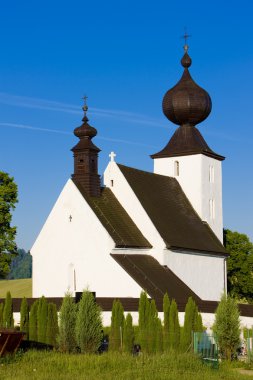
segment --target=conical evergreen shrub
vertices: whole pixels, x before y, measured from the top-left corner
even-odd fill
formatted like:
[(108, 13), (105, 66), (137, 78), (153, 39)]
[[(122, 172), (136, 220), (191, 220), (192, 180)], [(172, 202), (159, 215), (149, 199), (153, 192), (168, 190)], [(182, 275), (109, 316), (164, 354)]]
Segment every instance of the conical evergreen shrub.
[(13, 307), (12, 302), (11, 293), (8, 291), (6, 295), (3, 312), (3, 327), (5, 328), (9, 328), (9, 329), (14, 327), (13, 311)]
[(38, 308), (40, 301), (41, 300), (36, 300), (32, 305), (30, 310), (29, 319), (29, 340), (32, 341), (37, 341), (37, 319)]
[(193, 332), (200, 328), (199, 324), (201, 323), (202, 325), (202, 318), (198, 317), (198, 309), (196, 304), (194, 300), (190, 297), (186, 305), (185, 311), (184, 326), (182, 330), (181, 343), (181, 347), (183, 351), (187, 351), (189, 350), (192, 343), (192, 338)]
[(20, 330), (23, 332), (25, 332), (25, 337), (28, 341), (29, 337), (29, 309), (26, 297), (25, 296), (22, 300), (21, 304), (20, 313)]
[(179, 322), (177, 305), (174, 299), (173, 299), (171, 303), (170, 309), (169, 320), (169, 348), (177, 350), (179, 348), (180, 342), (180, 327)]
[(75, 351), (77, 346), (76, 342), (75, 333), (76, 322), (77, 312), (77, 307), (75, 303), (71, 293), (67, 292), (63, 300), (59, 315), (59, 338), (58, 342), (60, 351), (69, 353)]
[(55, 347), (56, 347), (58, 336), (58, 322), (57, 309), (55, 304), (53, 303), (48, 303), (47, 321), (46, 332), (46, 343)]
[(75, 333), (76, 331), (76, 340), (79, 347), (82, 353), (96, 353), (101, 343), (103, 335), (102, 328), (102, 323), (101, 310), (95, 301), (92, 293), (87, 290), (86, 289), (83, 293), (80, 301), (78, 307), (76, 326)]
[(125, 352), (132, 353), (134, 342), (134, 330), (132, 321), (132, 317), (130, 313), (128, 313), (125, 319), (124, 327), (123, 342), (123, 351)]
[(169, 348), (169, 323), (170, 305), (170, 301), (167, 293), (166, 292), (163, 298), (163, 313), (164, 317), (163, 330), (163, 341), (164, 351), (167, 351)]
[(162, 323), (160, 319), (161, 318), (157, 318), (156, 335), (156, 347), (155, 351), (156, 353), (160, 353), (163, 352), (163, 328)]
[(152, 353), (156, 352), (157, 340), (158, 314), (155, 301), (156, 300), (152, 299), (150, 305), (149, 315), (148, 326), (148, 332), (147, 336), (148, 342), (148, 352)]
[(3, 326), (3, 314), (4, 304), (2, 303), (0, 303), (0, 328), (4, 327)]
[(150, 302), (147, 296), (146, 292), (141, 292), (140, 298), (139, 301), (139, 306), (138, 310), (139, 314), (138, 338), (138, 342), (136, 343), (140, 344), (142, 352), (148, 351), (148, 345), (149, 347), (148, 340), (148, 335), (149, 333), (148, 328), (149, 320), (150, 306)]
[(109, 350), (114, 351), (118, 351), (122, 349), (123, 338), (124, 318), (124, 310), (122, 305), (120, 301), (118, 300), (114, 300), (112, 310), (111, 323), (111, 327), (109, 337)]
[(47, 321), (48, 305), (47, 301), (44, 296), (42, 296), (39, 301), (37, 315), (37, 336), (38, 342), (45, 343), (46, 343), (46, 335)]

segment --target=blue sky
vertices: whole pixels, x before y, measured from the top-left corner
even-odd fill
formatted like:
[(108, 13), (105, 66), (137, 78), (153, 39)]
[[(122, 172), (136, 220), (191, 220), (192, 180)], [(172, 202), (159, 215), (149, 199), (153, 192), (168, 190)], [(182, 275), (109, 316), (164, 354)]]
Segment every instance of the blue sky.
[(70, 150), (77, 141), (72, 132), (75, 127), (80, 125), (82, 116), (82, 96), (87, 93), (90, 123), (99, 131), (94, 143), (101, 148), (99, 171), (103, 173), (108, 161), (108, 155), (112, 150), (116, 152), (118, 162), (146, 170), (152, 171), (153, 165), (149, 155), (163, 148), (176, 128), (162, 115), (161, 104), (164, 93), (178, 81), (182, 72), (180, 64), (183, 42), (181, 38), (185, 25), (191, 37), (189, 41), (192, 62), (191, 73), (195, 81), (209, 92), (213, 103), (212, 114), (198, 127), (209, 145), (216, 152), (226, 156), (223, 166), (223, 197), (224, 227), (248, 234), (253, 241), (252, 165), (253, 161), (253, 130), (252, 119), (253, 97), (252, 1), (166, 1), (78, 1), (45, 0), (41, 2), (13, 0), (2, 4), (0, 18), (1, 39), (0, 84), (0, 169), (13, 175), (19, 187), (19, 203), (14, 214), (13, 223), (18, 226), (17, 242), (20, 248), (30, 249), (63, 186), (73, 171), (73, 159)]

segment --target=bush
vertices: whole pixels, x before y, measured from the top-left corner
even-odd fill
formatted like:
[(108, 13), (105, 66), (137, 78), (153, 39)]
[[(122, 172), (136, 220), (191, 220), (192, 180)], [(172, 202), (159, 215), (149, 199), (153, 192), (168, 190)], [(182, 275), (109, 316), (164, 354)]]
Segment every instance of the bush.
[(128, 313), (125, 319), (124, 329), (123, 340), (123, 351), (126, 352), (131, 353), (133, 349), (134, 341), (134, 330), (132, 322), (132, 317), (130, 313)]
[(118, 351), (122, 349), (122, 343), (124, 323), (124, 310), (122, 305), (120, 301), (118, 300), (114, 300), (112, 309), (111, 322), (111, 326), (109, 338), (109, 350), (114, 351)]
[(67, 292), (63, 300), (59, 315), (59, 339), (58, 337), (59, 348), (62, 352), (66, 352), (70, 353), (75, 351), (77, 346), (75, 336), (75, 332), (77, 312), (77, 308), (71, 293)]
[(13, 328), (14, 326), (13, 312), (13, 308), (11, 294), (10, 292), (7, 292), (5, 301), (4, 305), (3, 314), (3, 327), (6, 328)]
[(21, 304), (20, 315), (20, 330), (24, 332), (25, 332), (25, 337), (28, 341), (29, 335), (29, 310), (27, 300), (25, 297), (22, 300)]
[(163, 331), (163, 342), (165, 352), (169, 347), (169, 323), (170, 305), (170, 301), (167, 293), (166, 292), (163, 298), (163, 312), (164, 316)]
[(37, 300), (32, 304), (30, 311), (29, 322), (29, 340), (34, 342), (37, 341), (37, 315), (39, 303), (41, 301)]
[(140, 344), (142, 351), (147, 351), (148, 349), (148, 340), (147, 338), (149, 333), (148, 328), (149, 321), (150, 307), (150, 302), (145, 292), (141, 292), (140, 298), (139, 301), (139, 306), (138, 310), (139, 314), (139, 318), (138, 339), (138, 343)]
[(53, 303), (49, 303), (48, 305), (47, 320), (46, 333), (46, 337), (45, 341), (46, 343), (55, 347), (57, 342), (58, 336), (58, 322), (57, 309), (55, 304)]
[(93, 353), (97, 351), (101, 343), (103, 333), (102, 332), (102, 323), (101, 310), (95, 302), (93, 295), (87, 289), (83, 293), (80, 301), (78, 307), (76, 326), (75, 333), (76, 331), (76, 340), (79, 347), (82, 353)]
[(177, 305), (174, 299), (173, 299), (171, 303), (170, 309), (169, 320), (169, 347), (175, 349), (176, 351), (179, 347), (180, 343), (180, 327), (179, 322)]
[(47, 319), (48, 305), (47, 301), (44, 296), (42, 296), (39, 301), (37, 313), (37, 338), (38, 342), (42, 343), (46, 343), (46, 335)]

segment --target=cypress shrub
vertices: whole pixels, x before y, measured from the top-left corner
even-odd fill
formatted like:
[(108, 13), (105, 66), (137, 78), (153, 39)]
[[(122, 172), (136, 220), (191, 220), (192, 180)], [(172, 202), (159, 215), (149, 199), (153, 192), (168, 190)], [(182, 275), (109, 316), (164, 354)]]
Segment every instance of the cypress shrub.
[(6, 328), (13, 328), (14, 326), (13, 311), (13, 307), (12, 302), (11, 293), (8, 291), (6, 295), (3, 312), (3, 327)]
[(181, 347), (184, 351), (188, 350), (192, 342), (192, 333), (201, 327), (199, 325), (201, 320), (201, 326), (202, 324), (202, 318), (200, 319), (197, 306), (194, 300), (190, 297), (186, 305), (185, 311), (184, 326), (182, 332), (181, 343)]
[(138, 343), (140, 344), (142, 352), (143, 351), (147, 351), (148, 349), (148, 328), (149, 320), (150, 306), (150, 302), (147, 296), (146, 292), (141, 292), (138, 309), (139, 315), (138, 337)]
[(164, 316), (163, 333), (163, 340), (164, 350), (167, 351), (169, 347), (169, 323), (170, 305), (170, 301), (167, 293), (166, 292), (163, 298), (163, 312)]
[(3, 327), (3, 314), (4, 304), (2, 303), (0, 303), (0, 328)]
[(169, 317), (169, 348), (175, 349), (179, 349), (178, 348), (180, 344), (180, 327), (179, 322), (177, 305), (174, 299), (173, 299), (171, 303)]
[(40, 300), (36, 300), (32, 305), (30, 310), (29, 321), (29, 340), (32, 341), (37, 341), (37, 319), (38, 308)]
[(157, 318), (156, 335), (156, 352), (159, 353), (163, 352), (163, 327), (160, 318)]
[(42, 296), (39, 301), (37, 315), (37, 336), (38, 342), (45, 343), (46, 343), (46, 337), (47, 319), (48, 305), (47, 301), (44, 296)]
[(122, 305), (120, 301), (118, 300), (114, 300), (112, 310), (111, 322), (111, 326), (109, 338), (109, 350), (114, 351), (118, 351), (122, 349), (123, 327), (124, 329), (124, 310)]
[(60, 351), (69, 353), (75, 351), (76, 349), (75, 328), (76, 324), (77, 308), (71, 293), (67, 292), (64, 298), (60, 309), (59, 318), (59, 337), (58, 342)]
[(156, 352), (157, 338), (158, 317), (158, 314), (155, 302), (156, 301), (152, 299), (150, 305), (149, 315), (148, 326), (148, 333), (147, 337), (148, 341), (148, 352), (152, 353)]
[(53, 303), (49, 303), (48, 306), (47, 318), (46, 335), (46, 343), (55, 347), (57, 342), (58, 336), (58, 322), (57, 309), (55, 304)]
[(20, 330), (23, 332), (25, 332), (25, 337), (28, 341), (29, 335), (29, 310), (27, 300), (25, 297), (22, 300), (21, 304), (20, 313)]
[(96, 352), (101, 344), (103, 334), (102, 329), (102, 322), (101, 311), (100, 307), (96, 304), (92, 293), (87, 290), (85, 290), (82, 295), (81, 299), (78, 306), (76, 326), (75, 330), (76, 334), (76, 340), (79, 347), (82, 353), (92, 353)]
[(132, 317), (130, 313), (128, 313), (125, 319), (124, 327), (123, 342), (123, 351), (125, 352), (132, 353), (134, 342), (134, 330), (132, 321)]

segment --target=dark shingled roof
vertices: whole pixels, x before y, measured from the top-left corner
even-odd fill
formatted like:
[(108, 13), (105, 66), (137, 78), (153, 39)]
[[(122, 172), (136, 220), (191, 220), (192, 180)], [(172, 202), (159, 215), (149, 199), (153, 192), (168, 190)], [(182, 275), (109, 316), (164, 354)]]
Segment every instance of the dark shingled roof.
[(72, 179), (72, 180), (81, 193), (110, 235), (114, 241), (117, 247), (146, 248), (151, 248), (152, 246), (142, 234), (136, 225), (118, 201), (110, 189), (106, 188), (101, 188), (101, 197), (92, 197), (88, 196), (86, 192), (78, 182)]
[(181, 248), (194, 251), (205, 252), (211, 254), (226, 256), (227, 254), (224, 247), (209, 226), (201, 220), (184, 193), (178, 182), (175, 178), (168, 177), (139, 170), (121, 165), (118, 165), (121, 171), (139, 200), (143, 207), (165, 242), (167, 248), (172, 249), (179, 249)]
[(162, 266), (156, 259), (150, 255), (140, 254), (127, 255), (121, 254), (110, 254), (118, 263), (140, 286), (143, 289), (153, 298), (157, 301), (161, 300), (166, 292), (171, 299), (175, 299), (176, 301), (185, 303), (190, 296), (200, 303), (201, 299), (183, 282), (167, 267)]

